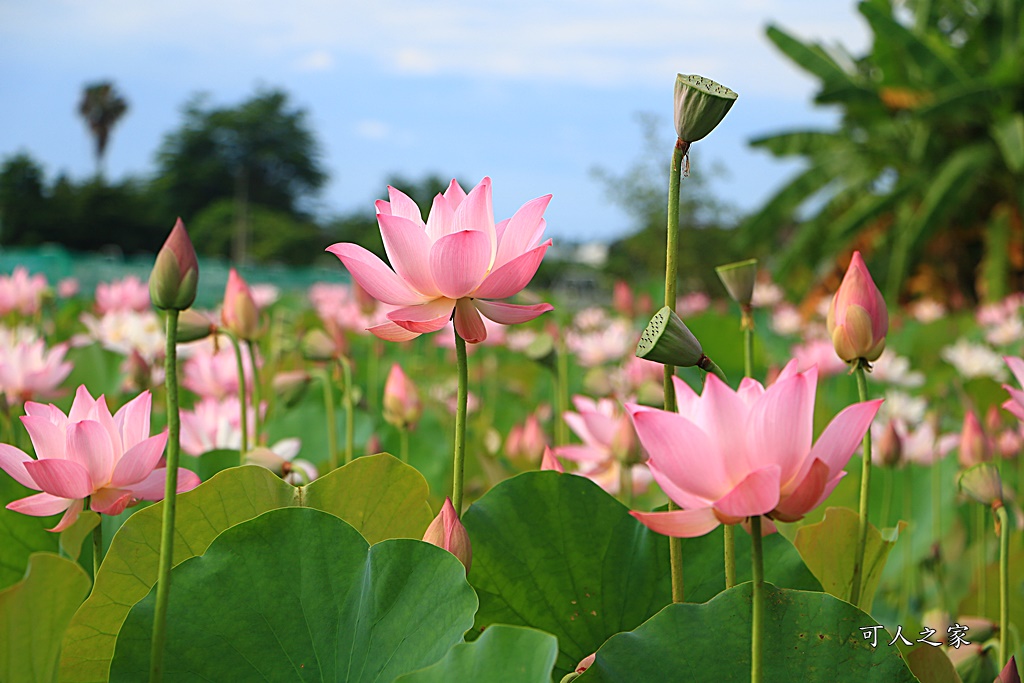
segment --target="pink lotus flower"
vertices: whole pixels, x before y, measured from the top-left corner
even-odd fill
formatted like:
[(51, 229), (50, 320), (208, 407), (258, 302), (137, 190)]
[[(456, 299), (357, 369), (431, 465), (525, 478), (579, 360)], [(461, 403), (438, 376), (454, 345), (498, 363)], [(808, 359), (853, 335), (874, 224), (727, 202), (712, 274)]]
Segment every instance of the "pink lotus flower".
[[(1010, 395), (1010, 399), (1003, 403), (1002, 407), (1020, 420), (1024, 420), (1024, 391), (1008, 385), (1002, 385)], [(1024, 358), (1005, 356), (1004, 360), (1016, 379), (1020, 385), (1024, 386)]]
[(648, 468), (665, 493), (683, 509), (669, 512), (632, 513), (639, 521), (660, 534), (679, 537), (703, 536), (722, 523), (735, 524), (757, 514), (781, 521), (797, 521), (827, 498), (846, 472), (842, 471), (878, 411), (881, 399), (851, 405), (834, 418), (812, 447), (813, 412), (817, 378), (816, 368), (799, 374), (792, 360), (767, 390), (757, 381), (745, 378), (736, 392), (712, 375), (708, 375), (703, 394), (698, 396), (686, 383), (675, 379), (679, 414), (636, 405), (627, 405), (641, 442), (649, 454)]
[[(201, 399), (192, 410), (180, 410), (181, 429), (180, 434), (181, 451), (189, 455), (198, 456), (213, 450), (224, 449), (240, 450), (242, 438), (240, 422), (241, 420), (238, 395), (233, 395), (219, 399), (207, 396)], [(247, 410), (247, 425), (250, 432), (248, 442), (254, 444), (255, 436), (252, 432), (256, 415), (253, 405), (248, 405)], [(265, 413), (266, 405), (264, 402), (261, 406), (261, 415)]]
[(30, 276), (26, 268), (20, 266), (15, 268), (10, 276), (0, 274), (0, 315), (16, 312), (24, 316), (34, 315), (40, 308), (42, 297), (48, 286), (45, 276), (39, 273)]
[(63, 361), (68, 346), (62, 343), (48, 350), (42, 338), (31, 341), (15, 341), (10, 345), (0, 343), (0, 390), (10, 404), (23, 402), (36, 398), (45, 398), (54, 395), (62, 382), (66, 379), (72, 368), (72, 363)]
[[(71, 298), (75, 296), (79, 293), (80, 285), (77, 279), (73, 277), (67, 277), (59, 281), (57, 285), (57, 293), (60, 298)], [(148, 292), (147, 294), (147, 305), (148, 303)]]
[(827, 328), (837, 354), (843, 361), (852, 362), (860, 358), (870, 361), (876, 360), (883, 351), (888, 330), (888, 313), (884, 299), (872, 279), (859, 251), (855, 251), (846, 274), (829, 307), (827, 317)]
[(106, 283), (99, 283), (96, 288), (95, 295), (96, 310), (101, 315), (116, 312), (143, 312), (149, 310), (151, 304), (148, 284), (143, 283), (139, 278), (133, 275), (129, 275), (122, 279)]
[[(209, 339), (182, 347), (187, 351), (187, 358), (183, 364), (183, 373), (182, 386), (201, 397), (212, 397), (218, 400), (233, 396), (237, 398), (238, 388), (238, 381), (237, 363), (234, 352), (229, 344), (221, 344), (218, 348), (213, 339)], [(243, 358), (243, 371), (247, 388), (252, 391), (252, 376), (248, 348), (244, 345), (240, 347)], [(260, 363), (259, 355), (256, 362)]]
[(545, 226), (542, 216), (551, 195), (528, 201), (511, 218), (494, 225), (490, 178), (485, 178), (467, 195), (454, 179), (444, 194), (436, 195), (426, 224), (417, 204), (405, 194), (389, 186), (389, 201), (377, 201), (377, 217), (386, 251), (394, 271), (366, 249), (351, 243), (338, 243), (327, 248), (341, 260), (354, 278), (374, 299), (399, 307), (387, 313), (387, 322), (368, 329), (377, 336), (388, 341), (405, 341), (442, 328), (454, 316), (455, 329), (469, 343), (479, 343), (488, 336), (480, 314), (503, 325), (529, 321), (554, 308), (546, 303), (525, 306), (490, 301), (508, 298), (522, 290), (531, 281), (551, 241), (539, 242)]
[[(25, 405), (26, 415), (21, 418), (32, 440), (38, 458), (33, 459), (19, 449), (0, 443), (0, 467), (21, 484), (42, 492), (10, 503), (8, 509), (34, 516), (47, 516), (62, 512), (66, 513), (52, 531), (61, 532), (75, 522), (84, 506), (84, 499), (89, 498), (91, 509), (102, 514), (115, 515), (141, 500), (162, 500), (164, 493), (166, 470), (159, 466), (167, 438), (167, 432), (150, 437), (151, 394), (144, 392), (125, 405), (112, 416), (102, 395), (95, 400), (84, 386), (80, 385), (68, 416), (54, 406), (30, 402)], [(199, 479), (192, 471), (181, 469), (178, 478), (178, 492), (190, 490), (199, 484)]]
[(616, 401), (609, 399), (594, 400), (583, 396), (575, 396), (572, 400), (578, 412), (566, 412), (563, 416), (567, 424), (584, 443), (559, 446), (553, 450), (555, 455), (577, 463), (576, 474), (589, 478), (609, 493), (614, 495), (619, 493), (621, 484), (621, 467), (630, 467), (635, 493), (644, 492), (651, 481), (647, 468), (641, 462), (644, 458), (629, 418)]

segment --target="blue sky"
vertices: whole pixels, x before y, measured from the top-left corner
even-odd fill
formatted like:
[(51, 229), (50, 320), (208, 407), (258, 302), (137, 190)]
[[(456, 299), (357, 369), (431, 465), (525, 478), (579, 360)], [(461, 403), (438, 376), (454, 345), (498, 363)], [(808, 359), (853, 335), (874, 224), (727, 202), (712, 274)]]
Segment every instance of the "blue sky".
[(555, 195), (547, 214), (549, 236), (577, 241), (612, 238), (628, 230), (629, 220), (609, 202), (589, 171), (596, 165), (619, 173), (637, 159), (643, 145), (635, 114), (646, 111), (662, 117), (666, 138), (670, 137), (673, 86), (676, 72), (703, 74), (733, 88), (741, 97), (721, 126), (693, 149), (694, 174), (720, 160), (730, 175), (712, 181), (713, 192), (744, 210), (755, 207), (796, 170), (746, 146), (750, 138), (791, 128), (831, 126), (836, 114), (810, 105), (815, 82), (789, 63), (764, 37), (764, 27), (772, 22), (799, 36), (863, 53), (869, 40), (865, 25), (849, 0), (546, 0), (493, 1), (331, 0), (178, 0), (172, 3), (131, 0), (0, 0), (0, 158), (24, 150), (43, 163), (50, 178), (60, 171), (82, 179), (93, 171), (90, 140), (75, 110), (83, 84), (112, 78), (131, 108), (111, 137), (106, 165), (108, 177), (149, 173), (162, 137), (181, 123), (181, 107), (192, 94), (205, 90), (217, 106), (239, 103), (261, 86), (285, 88), (294, 104), (307, 109), (331, 179), (316, 205), (325, 214), (371, 208), (390, 173), (416, 178), (430, 172), (457, 176), (467, 190), (484, 175), (492, 176), (497, 218), (507, 217), (526, 200), (548, 193)]

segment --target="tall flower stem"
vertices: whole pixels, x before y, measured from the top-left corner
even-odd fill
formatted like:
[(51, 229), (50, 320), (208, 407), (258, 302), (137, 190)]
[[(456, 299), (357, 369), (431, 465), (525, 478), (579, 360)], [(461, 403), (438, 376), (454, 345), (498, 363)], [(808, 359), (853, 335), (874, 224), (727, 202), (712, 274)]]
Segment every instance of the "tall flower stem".
[(348, 358), (340, 355), (339, 360), (342, 370), (344, 385), (343, 403), (345, 415), (346, 430), (344, 458), (344, 463), (347, 464), (351, 462), (354, 456), (354, 423), (353, 388), (351, 363)]
[(99, 568), (102, 561), (103, 549), (102, 515), (99, 521), (92, 531), (93, 555), (93, 578), (94, 584), (98, 574)]
[(624, 462), (620, 464), (620, 491), (623, 503), (628, 507), (632, 507), (633, 497), (633, 486), (632, 465)]
[(1000, 504), (994, 509), (999, 524), (1000, 540), (999, 553), (1000, 570), (999, 574), (1000, 583), (1000, 661), (1007, 661), (1011, 654), (1008, 648), (1009, 624), (1009, 519), (1005, 508)]
[[(736, 585), (735, 536), (735, 525), (724, 525), (724, 552), (725, 584), (726, 590)], [(741, 328), (744, 338), (744, 376), (751, 379), (753, 375), (753, 333), (754, 329), (753, 320), (748, 306), (744, 306), (741, 315)]]
[(246, 387), (244, 365), (241, 347), (236, 336), (225, 330), (223, 332), (229, 339), (233, 347), (236, 359), (236, 365), (238, 377), (238, 390), (240, 417), (241, 440), (240, 451), (240, 464), (244, 464), (246, 454), (249, 450), (248, 445), (248, 417)]
[(258, 366), (257, 351), (257, 345), (251, 340), (246, 340), (246, 346), (249, 352), (249, 358), (253, 381), (253, 394), (254, 418), (253, 434), (254, 440), (257, 445), (260, 443), (262, 424), (261, 413), (260, 409), (262, 404), (260, 377)]
[(332, 369), (330, 365), (323, 369), (322, 376), (323, 398), (326, 417), (328, 456), (328, 466), (330, 472), (338, 468), (337, 428), (332, 379)]
[(750, 518), (752, 543), (752, 629), (751, 652), (751, 683), (759, 683), (763, 680), (762, 663), (763, 650), (762, 641), (764, 614), (764, 580), (761, 523), (761, 517), (757, 515)]
[(466, 343), (455, 328), (454, 332), (457, 366), (457, 378), (458, 382), (455, 426), (452, 503), (457, 516), (461, 518), (463, 499), (463, 488), (468, 388), (468, 367)]
[[(859, 506), (859, 516), (858, 533), (850, 599), (851, 604), (858, 606), (861, 594), (864, 560), (866, 541), (869, 524), (868, 516), (871, 469), (871, 434), (869, 428), (864, 435), (862, 445), (862, 470)], [(865, 370), (866, 361), (858, 359), (854, 368), (860, 402), (867, 401), (867, 386)]]
[(556, 402), (558, 413), (555, 420), (555, 446), (565, 446), (569, 441), (567, 427), (563, 416), (569, 411), (568, 368), (568, 359), (567, 350), (561, 334), (559, 336), (556, 358), (556, 375), (555, 380)]
[(379, 396), (379, 373), (380, 357), (382, 349), (382, 341), (378, 338), (374, 336), (372, 339), (368, 354), (367, 383), (367, 405), (374, 409), (378, 406)]
[(408, 445), (409, 441), (408, 428), (403, 427), (398, 429), (400, 440), (400, 458), (402, 462), (408, 464)]
[(177, 326), (179, 311), (170, 308), (166, 313), (166, 332), (165, 377), (168, 430), (165, 491), (163, 503), (163, 513), (155, 609), (150, 664), (150, 683), (157, 683), (162, 680), (164, 652), (166, 637), (166, 617), (169, 600), (176, 505), (177, 477), (179, 462), (180, 426), (176, 348), (177, 340)]
[[(668, 201), (665, 284), (665, 305), (675, 310), (677, 296), (679, 209), (682, 162), (689, 148), (689, 143), (677, 138), (671, 162)], [(682, 558), (682, 542), (680, 538), (669, 537), (672, 592), (673, 602), (684, 602), (684, 588)], [(665, 365), (664, 370), (664, 409), (674, 413), (677, 409), (673, 378), (675, 371), (675, 366)], [(680, 509), (673, 501), (669, 500), (669, 510)]]
[(980, 504), (976, 509), (975, 527), (977, 535), (977, 552), (978, 590), (978, 614), (983, 617), (987, 614), (987, 599), (988, 595), (987, 584), (987, 532), (986, 507)]

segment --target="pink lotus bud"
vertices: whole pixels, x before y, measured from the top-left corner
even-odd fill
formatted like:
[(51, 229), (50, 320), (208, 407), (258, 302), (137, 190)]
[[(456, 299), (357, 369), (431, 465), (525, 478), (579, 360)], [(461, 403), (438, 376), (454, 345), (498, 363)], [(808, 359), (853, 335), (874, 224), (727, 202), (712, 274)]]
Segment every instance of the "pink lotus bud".
[(226, 287), (222, 310), (222, 322), (224, 327), (239, 339), (252, 340), (258, 336), (259, 330), (259, 311), (248, 285), (235, 269), (231, 267)]
[(958, 458), (962, 467), (968, 468), (991, 459), (991, 450), (989, 442), (977, 416), (973, 410), (968, 410), (964, 418), (960, 439)]
[(561, 462), (549, 447), (545, 447), (541, 462), (540, 471), (556, 471), (560, 473), (564, 473), (564, 468)]
[(177, 341), (180, 343), (185, 343), (202, 340), (217, 332), (217, 326), (215, 322), (201, 313), (191, 308), (180, 313), (178, 321), (178, 332)]
[(195, 300), (199, 272), (195, 251), (182, 221), (179, 217), (170, 234), (157, 255), (155, 264), (149, 279), (150, 298), (156, 308), (182, 311), (190, 307)]
[(583, 673), (593, 665), (596, 659), (596, 653), (592, 653), (579, 662), (575, 670), (576, 673)]
[(888, 315), (885, 301), (870, 275), (858, 250), (853, 255), (850, 265), (830, 305), (827, 316), (827, 328), (837, 354), (843, 361), (852, 362), (862, 358), (868, 361), (877, 360), (885, 346), (885, 339), (888, 329)]
[(505, 453), (509, 458), (526, 460), (534, 462), (540, 459), (547, 445), (547, 441), (536, 415), (531, 413), (522, 425), (514, 425), (510, 431), (505, 444)]
[(628, 318), (632, 318), (635, 314), (633, 293), (628, 283), (623, 280), (617, 280), (614, 286), (613, 295), (613, 307), (616, 312)]
[(1021, 683), (1021, 680), (1015, 660), (1015, 656), (1011, 656), (1007, 663), (998, 676), (996, 683)]
[(890, 420), (884, 431), (878, 441), (876, 448), (876, 456), (881, 465), (887, 467), (894, 467), (900, 462), (902, 455), (902, 438), (897, 430), (895, 420)]
[(380, 437), (376, 434), (373, 434), (367, 439), (364, 450), (366, 455), (374, 455), (383, 452), (383, 449)]
[(398, 364), (393, 364), (385, 384), (383, 401), (384, 405), (383, 415), (385, 420), (399, 429), (410, 429), (414, 428), (422, 413), (422, 407), (417, 389), (414, 383), (409, 380)]
[(422, 540), (444, 549), (455, 555), (466, 568), (467, 575), (470, 569), (472, 557), (472, 552), (468, 533), (456, 514), (450, 498), (447, 498), (441, 510), (428, 527)]

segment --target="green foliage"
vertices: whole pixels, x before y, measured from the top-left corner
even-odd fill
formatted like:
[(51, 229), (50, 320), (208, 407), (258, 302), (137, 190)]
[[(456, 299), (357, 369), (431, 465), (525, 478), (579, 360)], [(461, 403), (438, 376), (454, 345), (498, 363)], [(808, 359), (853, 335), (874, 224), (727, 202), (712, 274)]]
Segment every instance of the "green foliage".
[(532, 629), (497, 624), (490, 627), (475, 642), (455, 645), (440, 662), (422, 670), (399, 677), (395, 683), (449, 683), (455, 681), (486, 681), (490, 683), (549, 683), (558, 648), (557, 639), (552, 635)]
[[(439, 661), (471, 624), (477, 599), (465, 579), (464, 568), (450, 553), (426, 543), (407, 539), (385, 541), (371, 547), (356, 530), (338, 518), (315, 509), (277, 509), (223, 531), (201, 557), (194, 557), (173, 569), (174, 600), (169, 603), (165, 681), (203, 680), (386, 681)], [(148, 672), (155, 591), (132, 608), (118, 637), (110, 677), (111, 682), (143, 680)]]
[[(252, 242), (248, 257), (259, 262), (271, 261), (289, 264), (308, 264), (313, 247), (325, 241), (322, 230), (310, 221), (287, 212), (252, 204), (248, 209), (247, 218)], [(202, 209), (188, 224), (189, 234), (195, 245), (206, 255), (229, 258), (231, 254), (232, 233), (237, 207), (233, 200), (224, 199), (216, 201)]]
[[(859, 9), (875, 36), (871, 51), (859, 57), (814, 43), (805, 43), (773, 25), (766, 34), (788, 58), (821, 81), (815, 102), (840, 107), (843, 116), (838, 130), (789, 132), (766, 136), (752, 143), (780, 157), (802, 157), (808, 168), (788, 182), (742, 225), (743, 243), (750, 248), (772, 248), (784, 241), (775, 263), (781, 273), (809, 275), (831, 266), (835, 253), (855, 248), (873, 252), (873, 269), (891, 302), (903, 291), (928, 291), (932, 297), (960, 290), (995, 299), (1006, 286), (992, 283), (992, 277), (1009, 278), (1016, 289), (1024, 280), (1024, 271), (999, 241), (986, 241), (984, 235), (999, 214), (1009, 212), (1015, 225), (1021, 222), (1024, 152), (1024, 128), (1019, 113), (1024, 105), (1024, 6), (1015, 2), (953, 3), (913, 2), (911, 18), (890, 0), (861, 1)], [(978, 264), (985, 260), (988, 282), (978, 282)]]
[[(751, 583), (744, 583), (699, 606), (685, 603), (670, 605), (634, 631), (616, 635), (598, 650), (595, 664), (576, 680), (580, 683), (618, 683), (680, 680), (679, 672), (686, 672), (685, 681), (696, 683), (749, 680), (751, 640)], [(895, 647), (888, 647), (884, 630), (879, 631), (877, 648), (864, 638), (860, 628), (877, 624), (869, 615), (829, 594), (782, 589), (766, 583), (763, 664), (764, 681), (800, 681), (804, 683), (859, 683), (866, 681), (910, 683), (916, 680)]]
[(24, 576), (30, 556), (41, 551), (57, 552), (59, 545), (58, 535), (45, 530), (56, 525), (61, 517), (55, 516), (42, 518), (29, 516), (7, 509), (6, 504), (36, 493), (21, 485), (10, 477), (3, 473), (0, 477), (0, 590), (19, 581)]

